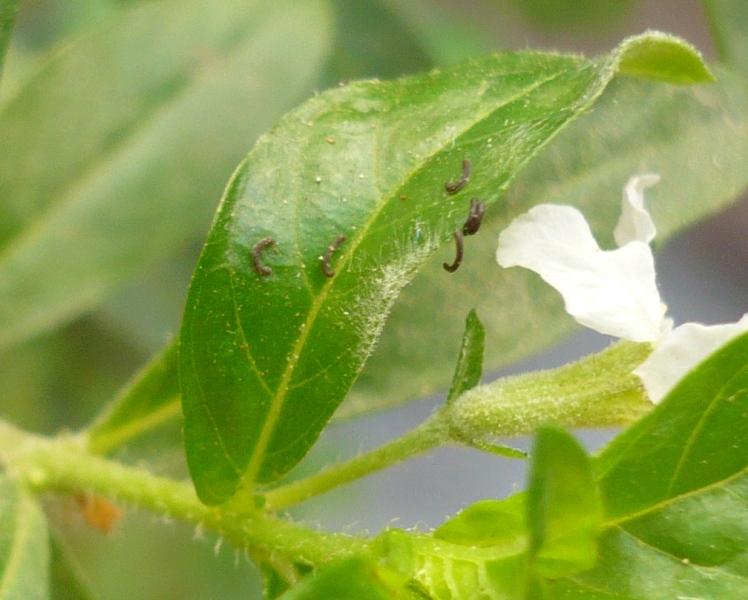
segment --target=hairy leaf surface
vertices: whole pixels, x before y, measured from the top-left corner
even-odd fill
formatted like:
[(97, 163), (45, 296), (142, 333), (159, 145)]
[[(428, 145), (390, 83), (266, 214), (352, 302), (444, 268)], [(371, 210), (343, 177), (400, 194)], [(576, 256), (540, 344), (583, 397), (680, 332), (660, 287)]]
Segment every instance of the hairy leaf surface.
[[(494, 204), (524, 164), (598, 97), (617, 70), (620, 62), (645, 46), (692, 55), (694, 51), (674, 38), (654, 34), (628, 40), (611, 55), (595, 61), (566, 56), (523, 53), (492, 56), (445, 70), (389, 82), (361, 82), (320, 95), (293, 112), (258, 142), (230, 183), (198, 265), (189, 294), (181, 336), (180, 369), (188, 463), (200, 497), (205, 503), (218, 504), (232, 497), (241, 481), (247, 488), (276, 479), (295, 465), (306, 453), (347, 392), (376, 341), (393, 301), (424, 261), (466, 221), (470, 194)], [(473, 160), (467, 189), (448, 195), (444, 183), (461, 178), (465, 159)], [(690, 72), (695, 81), (706, 76), (702, 66)]]
[(259, 134), (305, 93), (325, 60), (330, 38), (330, 16), (326, 0), (232, 0), (216, 3), (199, 0), (170, 0), (135, 4), (116, 19), (58, 52), (0, 113), (0, 198), (0, 348), (54, 327), (93, 306), (117, 285), (152, 268), (184, 241), (207, 228), (210, 213), (234, 167)]

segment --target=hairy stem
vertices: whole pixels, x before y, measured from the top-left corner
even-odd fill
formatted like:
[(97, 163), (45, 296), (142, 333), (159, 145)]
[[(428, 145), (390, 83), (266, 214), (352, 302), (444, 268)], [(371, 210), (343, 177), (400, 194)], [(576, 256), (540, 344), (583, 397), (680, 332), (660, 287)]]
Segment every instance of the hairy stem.
[(604, 351), (557, 369), (501, 379), (487, 385), (475, 387), (458, 398), (415, 429), (381, 447), (305, 478), (265, 493), (266, 509), (273, 511), (288, 507), (449, 442), (464, 443), (477, 448), (495, 438), (529, 435), (539, 426), (551, 422), (568, 427), (610, 427), (630, 424), (651, 410), (652, 405), (646, 398), (641, 382), (630, 373), (652, 352), (649, 345), (622, 342), (613, 345)]
[(32, 489), (38, 492), (48, 491), (69, 492), (83, 491), (100, 494), (215, 531), (240, 548), (257, 548), (278, 553), (295, 562), (318, 566), (338, 557), (365, 550), (369, 544), (365, 539), (314, 530), (255, 511), (240, 513), (224, 510), (220, 507), (208, 507), (200, 502), (191, 484), (157, 476), (142, 469), (128, 466), (87, 453), (76, 439), (62, 438), (51, 440), (22, 432), (4, 424), (0, 428), (0, 458), (9, 473), (24, 479)]

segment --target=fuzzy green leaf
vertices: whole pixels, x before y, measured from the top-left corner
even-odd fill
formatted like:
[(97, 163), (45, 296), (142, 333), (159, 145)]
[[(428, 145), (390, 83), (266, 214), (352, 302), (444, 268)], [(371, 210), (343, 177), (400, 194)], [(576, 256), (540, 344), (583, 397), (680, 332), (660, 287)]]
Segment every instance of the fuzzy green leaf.
[(599, 547), (600, 563), (593, 569), (554, 586), (554, 597), (587, 599), (629, 597), (644, 600), (662, 600), (676, 598), (743, 598), (748, 596), (748, 418), (748, 335), (744, 335), (723, 348), (692, 371), (653, 412), (616, 439), (603, 452), (596, 464), (601, 491), (608, 515)]
[(49, 587), (49, 548), (46, 519), (40, 505), (17, 481), (3, 475), (0, 479), (0, 600), (48, 600), (50, 592)]
[(745, 75), (748, 75), (748, 3), (742, 0), (702, 0), (707, 15), (715, 45), (724, 63)]
[(446, 402), (450, 403), (464, 392), (478, 385), (482, 376), (483, 358), (485, 339), (485, 329), (475, 311), (471, 310), (466, 319), (465, 328), (459, 355), (452, 382)]
[(306, 92), (326, 58), (330, 35), (330, 16), (326, 0), (230, 0), (218, 3), (202, 0), (169, 0), (134, 4), (113, 21), (80, 38), (60, 52), (5, 106), (0, 116), (0, 261), (0, 348), (56, 326), (96, 304), (117, 285), (154, 267), (178, 246), (207, 228), (210, 213), (233, 168), (258, 135)]
[(632, 42), (628, 41), (610, 55), (595, 62), (567, 56), (526, 53), (498, 55), (440, 71), (389, 82), (363, 82), (330, 91), (305, 103), (260, 140), (236, 173), (227, 190), (192, 281), (181, 334), (180, 368), (188, 464), (200, 498), (208, 504), (220, 504), (234, 495), (240, 483), (248, 488), (276, 479), (294, 466), (306, 453), (348, 391), (375, 342), (393, 301), (423, 263), (467, 218), (468, 198), (464, 192), (447, 195), (444, 182), (459, 179), (465, 157), (474, 161), (468, 191), (493, 205), (525, 163), (600, 96)]
[[(495, 259), (497, 235), (511, 220), (534, 204), (549, 203), (575, 205), (584, 213), (601, 245), (613, 247), (612, 233), (620, 213), (621, 190), (631, 175), (646, 172), (660, 173), (662, 181), (646, 191), (647, 203), (658, 229), (658, 245), (677, 232), (708, 217), (738, 198), (748, 182), (748, 81), (717, 68), (717, 83), (693, 88), (683, 88), (632, 79), (617, 78), (592, 110), (566, 130), (522, 173), (499, 207), (489, 207), (480, 234), (470, 239), (463, 265), (448, 282), (439, 275), (439, 264), (450, 256), (448, 252), (440, 253), (423, 268), (398, 299), (376, 349), (338, 414), (342, 417), (382, 408), (447, 388), (457, 339), (464, 328), (462, 314), (475, 307), (487, 331), (484, 370), (498, 369), (539, 352), (570, 333), (576, 325), (566, 313), (559, 294), (527, 269), (498, 269)], [(439, 327), (434, 327), (433, 315), (439, 313)]]

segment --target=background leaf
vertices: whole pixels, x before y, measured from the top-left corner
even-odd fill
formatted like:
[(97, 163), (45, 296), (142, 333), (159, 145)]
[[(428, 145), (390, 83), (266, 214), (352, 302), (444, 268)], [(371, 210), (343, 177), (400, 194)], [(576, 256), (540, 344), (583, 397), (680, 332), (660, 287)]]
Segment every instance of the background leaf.
[(67, 549), (58, 536), (52, 535), (51, 540), (51, 600), (98, 600), (97, 596), (93, 594), (78, 567), (74, 562)]
[(710, 27), (713, 39), (722, 60), (728, 66), (743, 74), (748, 76), (748, 4), (740, 0), (702, 0)]
[[(180, 371), (188, 464), (201, 500), (218, 505), (234, 494), (240, 481), (250, 489), (255, 483), (272, 481), (293, 467), (305, 454), (350, 387), (375, 342), (393, 300), (424, 260), (464, 222), (468, 208), (463, 193), (446, 196), (443, 183), (458, 178), (465, 156), (474, 161), (469, 191), (493, 204), (526, 162), (602, 92), (629, 47), (641, 48), (642, 38), (627, 40), (614, 54), (595, 63), (574, 57), (525, 53), (490, 57), (443, 71), (385, 83), (364, 82), (322, 94), (290, 114), (255, 146), (230, 183), (193, 278), (181, 333)], [(323, 254), (330, 260), (336, 276), (324, 277)], [(258, 243), (271, 235), (274, 243), (260, 252)]]
[(2, 73), (2, 68), (5, 55), (10, 39), (19, 3), (18, 0), (0, 0), (0, 76)]
[(194, 234), (204, 229), (227, 176), (255, 138), (306, 91), (325, 59), (330, 37), (330, 14), (324, 0), (283, 2), (230, 0), (219, 5), (201, 0), (175, 1), (136, 4), (115, 21), (83, 37), (56, 56), (3, 109), (0, 120), (0, 193), (4, 200), (0, 222), (0, 348), (53, 327), (98, 303), (111, 289), (137, 274), (146, 272)]
[(124, 442), (154, 428), (178, 415), (181, 407), (180, 402), (178, 374), (178, 343), (171, 344), (139, 373), (88, 429), (88, 447), (92, 452), (106, 453), (119, 446)]
[(388, 5), (398, 12), (407, 23), (409, 29), (427, 51), (437, 65), (444, 65), (495, 52), (498, 48), (483, 31), (477, 28), (470, 18), (474, 15), (464, 14), (460, 11), (455, 15), (454, 5), (451, 11), (447, 7), (435, 4), (426, 0), (387, 0)]
[(0, 600), (49, 600), (49, 551), (46, 520), (39, 504), (17, 481), (4, 475), (0, 479)]
[(748, 594), (748, 422), (748, 335), (744, 335), (717, 352), (691, 372), (652, 413), (618, 437), (603, 451), (596, 464), (608, 521), (600, 542), (600, 563), (594, 568), (554, 587), (554, 597), (604, 598), (620, 596), (648, 600), (682, 597), (709, 598), (742, 598)]
[(364, 2), (348, 2), (344, 0), (333, 0), (335, 19), (335, 38), (331, 54), (320, 84), (321, 89), (334, 86), (354, 78), (388, 78), (432, 68), (434, 64), (422, 45), (399, 16), (380, 0), (368, 0)]
[(524, 18), (534, 25), (543, 28), (551, 30), (562, 30), (566, 32), (570, 30), (583, 31), (588, 34), (599, 34), (609, 28), (636, 5), (634, 0), (510, 0), (521, 12)]
[[(469, 240), (465, 262), (448, 281), (438, 272), (441, 261), (450, 259), (447, 251), (431, 259), (397, 300), (376, 349), (337, 415), (341, 418), (378, 409), (437, 392), (449, 385), (449, 372), (463, 326), (461, 315), (475, 307), (487, 331), (484, 370), (495, 370), (532, 355), (569, 334), (576, 326), (565, 312), (560, 295), (534, 274), (522, 269), (499, 269), (494, 259), (498, 234), (517, 214), (537, 203), (573, 204), (582, 210), (602, 245), (613, 248), (612, 232), (620, 212), (621, 190), (632, 173), (659, 172), (663, 181), (647, 191), (647, 203), (658, 229), (657, 243), (728, 205), (748, 186), (748, 81), (731, 73), (717, 69), (717, 83), (688, 89), (622, 78), (614, 80), (595, 108), (566, 130), (522, 173), (502, 203), (488, 208), (480, 234)], [(433, 315), (438, 315), (438, 327), (434, 326)]]

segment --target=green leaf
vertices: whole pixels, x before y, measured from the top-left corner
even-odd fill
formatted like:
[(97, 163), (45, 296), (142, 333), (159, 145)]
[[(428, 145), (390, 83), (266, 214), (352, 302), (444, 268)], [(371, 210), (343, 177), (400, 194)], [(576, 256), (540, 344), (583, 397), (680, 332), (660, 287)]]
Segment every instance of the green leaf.
[(405, 579), (389, 569), (376, 566), (374, 562), (365, 557), (353, 556), (329, 564), (319, 569), (319, 571), (309, 576), (280, 597), (280, 600), (389, 600), (421, 598), (405, 589)]
[(682, 598), (743, 598), (748, 596), (748, 377), (748, 335), (744, 335), (717, 352), (691, 372), (653, 412), (613, 441), (603, 452), (596, 463), (600, 487), (608, 515), (605, 532), (600, 541), (600, 562), (595, 568), (557, 585), (554, 597), (596, 598), (629, 597), (644, 600)]
[(448, 405), (463, 393), (479, 384), (482, 376), (483, 357), (485, 341), (485, 329), (474, 309), (468, 313), (459, 355), (452, 382), (446, 401)]
[(0, 76), (2, 72), (3, 61), (6, 53), (13, 29), (18, 8), (19, 0), (0, 0)]
[(325, 0), (230, 0), (216, 4), (203, 0), (171, 0), (136, 4), (112, 22), (91, 32), (57, 54), (0, 113), (0, 198), (0, 324), (0, 348), (54, 327), (93, 306), (116, 286), (151, 269), (179, 246), (206, 228), (211, 210), (231, 171), (255, 138), (306, 92), (325, 60), (330, 38), (330, 14)]
[(523, 17), (533, 25), (547, 30), (562, 32), (567, 35), (572, 31), (584, 36), (605, 35), (616, 23), (620, 22), (635, 5), (634, 0), (513, 0), (513, 4)]
[(48, 600), (50, 592), (49, 587), (49, 550), (46, 520), (40, 505), (17, 481), (3, 475), (0, 479), (0, 600)]
[[(375, 351), (338, 414), (342, 417), (382, 408), (447, 388), (455, 349), (452, 341), (463, 332), (462, 314), (475, 307), (487, 331), (484, 370), (488, 372), (533, 355), (569, 334), (575, 326), (565, 311), (559, 294), (534, 274), (524, 269), (500, 269), (495, 262), (496, 236), (515, 217), (537, 203), (573, 204), (582, 210), (601, 244), (613, 247), (612, 233), (620, 213), (621, 190), (632, 174), (654, 171), (662, 176), (660, 184), (647, 190), (647, 203), (658, 229), (657, 243), (720, 210), (740, 196), (748, 181), (748, 81), (717, 68), (718, 83), (687, 89), (628, 79), (615, 79), (593, 110), (561, 134), (518, 178), (502, 206), (488, 209), (480, 234), (468, 240), (465, 260), (457, 273), (447, 281), (438, 270), (442, 261), (450, 258), (446, 252), (429, 261), (398, 299)], [(434, 327), (433, 315), (439, 313), (439, 327)]]
[(396, 12), (390, 9), (387, 2), (380, 0), (369, 0), (365, 2), (352, 2), (345, 0), (332, 0), (335, 11), (335, 39), (331, 55), (321, 83), (322, 88), (336, 86), (342, 81), (361, 78), (387, 78), (427, 69), (434, 66), (427, 53)]
[[(491, 527), (496, 536), (482, 534), (478, 528), (481, 518), (476, 514), (471, 515), (470, 524), (461, 516), (473, 511), (469, 508), (454, 519), (462, 522), (451, 530), (447, 531), (448, 523), (440, 528), (440, 538), (418, 533), (407, 533), (398, 529), (387, 530), (379, 535), (374, 542), (374, 547), (380, 558), (380, 562), (404, 575), (412, 578), (412, 586), (420, 592), (424, 598), (459, 600), (498, 598), (505, 600), (524, 600), (527, 578), (527, 535), (521, 535), (513, 529), (514, 523), (509, 522), (510, 530), (504, 537), (498, 527)], [(497, 512), (485, 505), (475, 512), (485, 512), (488, 517)], [(513, 508), (519, 508), (519, 519), (521, 522), (522, 504), (513, 503)], [(470, 540), (474, 533), (475, 541)]]
[(590, 462), (585, 451), (573, 437), (560, 429), (552, 427), (543, 427), (538, 431), (535, 439), (529, 489), (527, 493), (527, 518), (530, 534), (530, 554), (533, 559), (536, 572), (542, 577), (557, 577), (575, 573), (593, 567), (597, 557), (596, 539), (603, 521), (602, 505)]
[(321, 94), (290, 114), (254, 147), (228, 187), (190, 287), (181, 336), (180, 368), (188, 464), (200, 498), (209, 505), (224, 502), (235, 493), (240, 482), (248, 488), (280, 477), (303, 457), (349, 389), (378, 336), (393, 301), (423, 263), (466, 220), (468, 205), (466, 194), (446, 195), (443, 182), (458, 179), (464, 157), (474, 161), (468, 190), (492, 205), (526, 163), (603, 92), (628, 47), (636, 46), (630, 39), (618, 50), (596, 62), (567, 56), (526, 53), (499, 55), (432, 73), (389, 82), (362, 82)]
[(743, 74), (748, 76), (748, 4), (742, 0), (703, 0), (702, 3), (706, 12), (714, 43), (723, 62), (727, 65), (734, 68)]
[(88, 447), (92, 452), (105, 454), (118, 447), (124, 442), (140, 435), (179, 415), (181, 406), (180, 402), (178, 372), (178, 343), (173, 342), (138, 373), (88, 429)]
[(645, 37), (629, 38), (623, 45), (624, 51), (619, 67), (620, 73), (640, 77), (650, 78), (677, 84), (703, 83), (715, 80), (713, 76), (694, 47), (674, 36), (658, 32), (651, 32)]
[(456, 14), (453, 7), (437, 5), (427, 0), (389, 0), (389, 4), (400, 13), (407, 23), (408, 29), (428, 51), (436, 65), (445, 65), (496, 51), (496, 47), (487, 34), (477, 29), (469, 14), (460, 13)]
[(432, 597), (458, 600), (480, 598), (526, 598), (544, 587), (543, 579), (568, 575), (592, 567), (596, 558), (596, 539), (602, 520), (602, 507), (589, 460), (585, 452), (571, 436), (559, 429), (548, 427), (539, 430), (534, 447), (534, 456), (528, 491), (503, 501), (487, 500), (475, 503), (441, 526), (430, 536), (391, 530), (379, 535), (374, 545), (385, 563), (410, 576)]
[(527, 536), (526, 521), (522, 513), (521, 506), (512, 501), (484, 500), (471, 505), (446, 522), (434, 531), (433, 537), (438, 540), (443, 540), (450, 543), (471, 546), (494, 546), (515, 540), (522, 539)]

